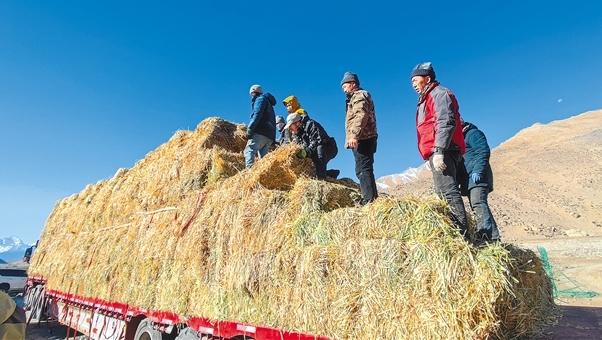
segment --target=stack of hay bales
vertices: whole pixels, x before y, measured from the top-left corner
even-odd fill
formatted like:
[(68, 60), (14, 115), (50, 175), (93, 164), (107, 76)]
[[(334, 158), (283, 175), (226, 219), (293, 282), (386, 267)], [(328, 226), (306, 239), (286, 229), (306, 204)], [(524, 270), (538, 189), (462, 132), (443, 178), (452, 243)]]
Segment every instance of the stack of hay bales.
[(535, 335), (556, 320), (551, 283), (535, 253), (508, 245), (495, 245), (479, 250), (469, 246), (452, 226), (447, 205), (435, 198), (382, 198), (364, 207), (358, 206), (359, 190), (345, 181), (318, 181), (311, 178), (314, 171), (311, 160), (294, 157), (300, 147), (293, 145), (282, 146), (245, 171), (243, 155), (245, 127), (212, 117), (200, 123), (195, 131), (181, 131), (130, 169), (120, 169), (113, 178), (90, 185), (81, 192), (59, 201), (48, 219), (28, 273), (46, 278), (48, 289), (155, 310), (261, 325), (342, 339), (468, 339), (511, 338)]

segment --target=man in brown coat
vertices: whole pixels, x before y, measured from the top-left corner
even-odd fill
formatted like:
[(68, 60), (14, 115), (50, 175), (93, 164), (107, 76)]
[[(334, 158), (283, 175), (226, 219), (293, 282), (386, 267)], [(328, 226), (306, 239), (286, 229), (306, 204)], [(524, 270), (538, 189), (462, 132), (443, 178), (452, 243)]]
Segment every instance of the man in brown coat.
[(355, 160), (355, 168), (356, 174), (359, 180), (362, 197), (361, 204), (364, 205), (375, 200), (378, 196), (373, 167), (374, 159), (374, 154), (377, 148), (377, 136), (376, 120), (374, 106), (370, 93), (362, 89), (357, 75), (350, 72), (346, 72), (341, 82), (342, 89), (347, 94), (346, 107), (346, 135), (345, 148), (352, 149)]

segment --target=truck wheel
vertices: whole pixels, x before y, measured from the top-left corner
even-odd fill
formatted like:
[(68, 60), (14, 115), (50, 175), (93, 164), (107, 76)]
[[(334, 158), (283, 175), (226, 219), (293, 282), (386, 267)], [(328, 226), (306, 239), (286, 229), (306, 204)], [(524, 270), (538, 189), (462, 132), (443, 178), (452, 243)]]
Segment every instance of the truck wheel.
[(137, 328), (134, 338), (134, 340), (162, 340), (162, 333), (154, 329), (153, 329), (151, 321), (149, 319), (145, 319), (140, 322)]

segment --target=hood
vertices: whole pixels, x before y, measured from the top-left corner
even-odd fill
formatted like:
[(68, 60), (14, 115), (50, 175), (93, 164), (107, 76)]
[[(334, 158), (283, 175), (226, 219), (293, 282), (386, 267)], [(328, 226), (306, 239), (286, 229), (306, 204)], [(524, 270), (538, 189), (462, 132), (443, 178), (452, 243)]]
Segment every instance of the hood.
[(469, 122), (463, 121), (462, 126), (462, 131), (465, 136), (467, 132), (472, 129), (476, 129), (477, 127), (473, 124)]
[(283, 105), (285, 106), (289, 103), (291, 103), (293, 110), (293, 112), (295, 112), (301, 108), (297, 98), (293, 95), (292, 95), (290, 96), (289, 96), (283, 100)]
[(270, 93), (265, 93), (264, 96), (268, 99), (269, 103), (273, 106), (275, 106), (277, 102), (275, 97)]

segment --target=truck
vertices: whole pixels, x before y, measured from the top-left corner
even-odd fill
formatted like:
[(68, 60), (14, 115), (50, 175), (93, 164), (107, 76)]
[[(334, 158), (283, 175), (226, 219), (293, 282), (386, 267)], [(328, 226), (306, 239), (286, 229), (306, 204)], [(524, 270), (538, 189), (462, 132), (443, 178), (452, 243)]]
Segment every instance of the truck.
[(495, 244), (483, 249), (474, 249), (453, 226), (449, 207), (440, 198), (384, 197), (362, 207), (358, 184), (348, 179), (316, 180), (312, 159), (296, 157), (302, 147), (291, 143), (280, 147), (246, 169), (242, 152), (246, 144), (246, 126), (209, 117), (193, 131), (180, 131), (129, 169), (119, 169), (112, 178), (88, 185), (80, 192), (58, 201), (46, 222), (28, 270), (29, 277), (24, 300), (33, 317), (63, 324), (95, 340), (243, 340), (316, 340), (361, 338), (402, 339), (483, 338), (532, 336), (556, 320), (551, 283), (535, 253), (504, 244)]

